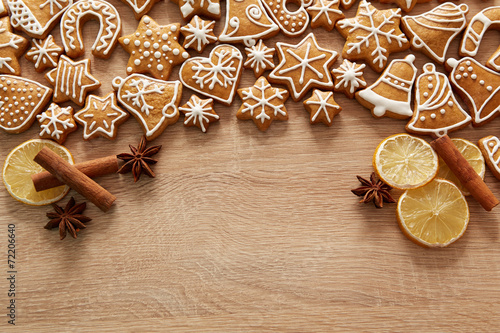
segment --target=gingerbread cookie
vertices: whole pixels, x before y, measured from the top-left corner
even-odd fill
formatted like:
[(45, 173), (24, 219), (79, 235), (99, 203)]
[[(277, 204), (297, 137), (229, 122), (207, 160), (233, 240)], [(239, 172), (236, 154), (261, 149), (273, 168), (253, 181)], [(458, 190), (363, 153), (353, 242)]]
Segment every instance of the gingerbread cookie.
[(155, 3), (159, 1), (160, 0), (120, 0), (127, 5), (133, 10), (136, 20), (140, 20), (141, 17), (146, 14), (151, 10)]
[(284, 104), (288, 98), (289, 94), (287, 90), (273, 87), (268, 82), (265, 77), (259, 77), (253, 86), (248, 88), (238, 89), (238, 94), (242, 100), (243, 103), (236, 115), (238, 119), (243, 120), (252, 119), (260, 131), (266, 131), (273, 121), (274, 120), (278, 120), (283, 121), (288, 120), (288, 114)]
[(358, 102), (372, 111), (372, 115), (377, 118), (385, 116), (398, 119), (405, 119), (413, 115), (411, 108), (411, 93), (418, 69), (414, 65), (415, 55), (409, 55), (404, 59), (394, 59), (377, 81), (371, 86), (356, 93), (355, 96)]
[(28, 45), (28, 41), (22, 37), (12, 33), (12, 29), (9, 21), (9, 17), (0, 18), (0, 74), (8, 74), (21, 75), (21, 69), (17, 58), (23, 54)]
[(8, 15), (8, 13), (7, 9), (4, 5), (3, 1), (0, 1), (0, 17), (2, 17)]
[(217, 42), (217, 37), (214, 35), (213, 30), (216, 21), (208, 21), (202, 20), (199, 16), (195, 15), (192, 19), (190, 23), (180, 28), (181, 32), (185, 38), (183, 45), (184, 48), (191, 48), (195, 50), (200, 53), (204, 50), (207, 45)]
[(57, 66), (58, 60), (60, 56), (63, 52), (63, 48), (56, 44), (53, 39), (52, 35), (48, 35), (45, 39), (32, 39), (31, 43), (32, 47), (28, 51), (25, 56), (27, 60), (34, 63), (35, 70), (38, 72), (43, 72), (47, 68), (54, 68)]
[(331, 126), (333, 122), (333, 118), (339, 113), (340, 113), (342, 109), (335, 101), (333, 97), (333, 92), (329, 91), (322, 91), (315, 88), (311, 97), (303, 102), (304, 107), (306, 111), (310, 113), (310, 123), (313, 124), (323, 123), (328, 126)]
[(57, 67), (48, 72), (45, 76), (48, 81), (54, 86), (53, 102), (60, 103), (70, 100), (81, 106), (84, 104), (87, 93), (99, 88), (101, 84), (95, 77), (90, 74), (90, 60), (86, 59), (75, 62), (63, 54), (59, 60)]
[(320, 88), (329, 89), (333, 88), (333, 82), (329, 71), (338, 56), (337, 52), (325, 49), (318, 46), (314, 34), (310, 33), (299, 44), (294, 45), (283, 43), (277, 43), (279, 62), (278, 66), (269, 74), (269, 80), (274, 83), (286, 84), (291, 91), (291, 96), (294, 101), (299, 101), (311, 88)]
[(202, 132), (206, 133), (210, 124), (214, 122), (219, 120), (219, 116), (216, 113), (213, 108), (213, 99), (201, 99), (197, 96), (193, 94), (187, 103), (180, 107), (179, 106), (179, 110), (185, 114), (184, 126), (188, 127), (195, 126), (199, 128)]
[(116, 138), (117, 132), (117, 127), (127, 120), (129, 118), (129, 114), (117, 106), (114, 91), (102, 98), (94, 95), (89, 95), (86, 100), (85, 107), (79, 111), (74, 116), (75, 120), (81, 125), (84, 126), (83, 136), (84, 140), (89, 140), (93, 138), (101, 136), (112, 140)]
[[(500, 6), (494, 6), (485, 9), (475, 15), (470, 22), (463, 36), (463, 37), (459, 53), (462, 57), (468, 56), (473, 57), (477, 55), (482, 39), (488, 29), (500, 29)], [(500, 46), (490, 58), (487, 63), (487, 67), (500, 72)]]
[(258, 40), (260, 41), (254, 46), (245, 48), (245, 52), (247, 56), (247, 59), (244, 64), (244, 68), (252, 69), (256, 78), (260, 77), (264, 72), (266, 70), (275, 68), (273, 57), (275, 52), (275, 48), (270, 48), (265, 45), (262, 40)]
[(72, 58), (76, 58), (84, 54), (84, 48), (82, 38), (82, 27), (89, 19), (97, 19), (100, 24), (100, 28), (94, 44), (92, 47), (92, 54), (97, 57), (105, 59), (109, 58), (121, 34), (121, 20), (118, 12), (115, 7), (106, 1), (96, 0), (79, 0), (66, 10), (61, 20), (61, 36), (66, 55)]
[(311, 28), (323, 27), (325, 30), (330, 31), (334, 28), (336, 22), (341, 19), (345, 18), (345, 16), (339, 8), (339, 0), (315, 0), (313, 5), (306, 9), (311, 17)]
[(365, 64), (359, 64), (351, 62), (345, 58), (340, 67), (331, 71), (332, 75), (334, 79), (334, 89), (335, 91), (344, 93), (350, 99), (354, 98), (356, 91), (367, 86), (366, 82), (363, 76)]
[(47, 110), (36, 116), (37, 117), (41, 130), (38, 137), (45, 139), (52, 139), (61, 144), (63, 144), (69, 134), (73, 132), (78, 128), (73, 118), (73, 108), (69, 106), (61, 108), (57, 103), (52, 103)]
[(382, 72), (387, 63), (390, 53), (407, 50), (410, 46), (406, 37), (400, 29), (399, 26), (401, 18), (401, 9), (378, 10), (369, 2), (362, 0), (359, 6), (356, 17), (348, 19), (339, 20), (336, 24), (336, 28), (346, 40), (342, 53), (342, 57), (352, 61), (361, 60), (365, 60), (370, 67), (378, 72)]
[[(300, 36), (306, 29), (309, 24), (310, 19), (306, 9), (308, 7), (312, 4), (313, 0), (277, 0), (279, 1), (271, 0), (261, 0), (271, 17), (279, 27), (283, 34), (290, 37)], [(292, 11), (290, 10), (287, 5), (288, 1), (292, 2), (299, 6), (298, 10)]]
[(345, 10), (349, 9), (355, 4), (356, 0), (340, 0), (340, 3)]
[(450, 44), (454, 39), (465, 27), (467, 23), (466, 16), (469, 10), (468, 6), (464, 4), (458, 6), (449, 2), (436, 7), (428, 12), (415, 16), (406, 16), (402, 18), (402, 29), (406, 35), (410, 40), (412, 50), (422, 51), (426, 55), (436, 62), (443, 64)]
[(120, 44), (130, 55), (126, 70), (127, 74), (138, 73), (149, 73), (154, 77), (160, 79), (167, 80), (171, 73), (173, 67), (183, 62), (190, 56), (179, 43), (178, 39), (180, 31), (180, 24), (176, 23), (163, 26), (158, 25), (153, 19), (146, 15), (141, 18), (135, 33), (118, 39)]
[(184, 85), (199, 93), (209, 97), (226, 105), (230, 105), (234, 99), (234, 95), (240, 80), (242, 72), (242, 57), (241, 53), (236, 47), (226, 44), (222, 44), (215, 47), (210, 53), (209, 58), (199, 57), (192, 58), (184, 62), (180, 70), (180, 79)]
[(450, 84), (446, 75), (436, 72), (435, 64), (429, 63), (423, 66), (423, 73), (417, 79), (415, 96), (415, 108), (412, 118), (406, 127), (408, 132), (416, 134), (432, 134), (435, 136), (442, 136), (447, 134), (452, 131), (458, 130), (467, 126), (471, 121), (471, 117), (462, 108), (455, 98)]
[(380, 0), (380, 3), (394, 3), (398, 6), (404, 11), (407, 12), (411, 11), (418, 2), (417, 0)]
[(35, 120), (35, 116), (41, 112), (52, 96), (52, 89), (51, 89), (31, 80), (16, 76), (6, 75), (0, 75), (0, 128), (9, 133), (19, 133), (23, 132), (29, 128)]
[(176, 123), (179, 117), (178, 107), (182, 96), (182, 84), (178, 81), (168, 81), (153, 79), (144, 75), (138, 74), (133, 74), (124, 79), (117, 77), (112, 82), (113, 87), (117, 92), (117, 98), (120, 104), (123, 106), (134, 116), (141, 126), (148, 141), (152, 140), (159, 136), (167, 126)]
[(178, 4), (182, 18), (187, 22), (194, 16), (197, 15), (203, 16), (208, 18), (216, 20), (220, 19), (221, 15), (220, 5), (219, 0), (172, 0), (172, 2)]
[(478, 145), (489, 168), (493, 175), (500, 181), (500, 141), (498, 137), (494, 136), (488, 136), (479, 140)]
[(15, 29), (24, 31), (29, 36), (33, 38), (44, 39), (48, 34), (57, 24), (61, 16), (67, 9), (67, 8), (73, 4), (73, 0), (7, 0), (7, 4), (11, 13), (11, 24)]
[(472, 118), (473, 126), (482, 126), (497, 117), (500, 111), (500, 74), (489, 69), (482, 65), (473, 58), (463, 58), (458, 60), (450, 58), (447, 62), (447, 68), (451, 69), (450, 80), (453, 86), (464, 101), (472, 114)]
[(219, 41), (227, 43), (243, 43), (247, 46), (253, 46), (258, 39), (266, 39), (276, 35), (279, 31), (279, 28), (268, 15), (262, 5), (261, 0), (227, 0), (226, 21), (223, 31), (219, 37)]

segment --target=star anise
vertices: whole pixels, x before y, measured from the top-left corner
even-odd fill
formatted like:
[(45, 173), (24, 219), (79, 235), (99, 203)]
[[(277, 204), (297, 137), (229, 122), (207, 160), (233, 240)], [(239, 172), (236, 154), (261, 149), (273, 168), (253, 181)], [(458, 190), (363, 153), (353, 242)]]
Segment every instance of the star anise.
[(362, 186), (350, 191), (357, 196), (364, 196), (360, 203), (370, 203), (372, 200), (377, 208), (382, 208), (384, 202), (389, 203), (394, 203), (396, 202), (389, 192), (393, 188), (386, 184), (381, 180), (376, 178), (375, 172), (373, 172), (370, 177), (370, 181), (357, 175), (357, 179), (361, 182)]
[(155, 174), (149, 165), (155, 164), (159, 161), (150, 157), (159, 152), (162, 146), (160, 145), (150, 147), (146, 149), (146, 139), (143, 135), (139, 144), (137, 148), (136, 148), (131, 145), (128, 146), (133, 154), (127, 153), (118, 154), (116, 157), (126, 162), (117, 172), (123, 174), (132, 171), (135, 183), (140, 179), (140, 175), (144, 173), (150, 177), (155, 177)]
[(76, 205), (74, 198), (72, 197), (68, 202), (64, 209), (56, 204), (51, 204), (56, 212), (49, 212), (45, 215), (51, 219), (45, 226), (44, 228), (48, 229), (52, 229), (58, 227), (61, 240), (65, 238), (68, 231), (73, 238), (77, 238), (77, 233), (80, 229), (84, 229), (87, 227), (83, 224), (92, 220), (88, 217), (81, 214), (86, 208), (86, 203), (84, 202)]

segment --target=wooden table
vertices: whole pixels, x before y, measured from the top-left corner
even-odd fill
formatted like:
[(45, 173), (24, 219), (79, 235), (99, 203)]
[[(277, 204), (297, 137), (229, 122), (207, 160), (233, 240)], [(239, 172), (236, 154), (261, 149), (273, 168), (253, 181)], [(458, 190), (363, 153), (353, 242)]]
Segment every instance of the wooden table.
[[(295, 332), (384, 330), (389, 331), (496, 331), (500, 322), (500, 211), (488, 213), (469, 197), (471, 220), (465, 237), (448, 248), (439, 250), (424, 249), (412, 243), (401, 233), (397, 224), (394, 203), (378, 210), (371, 205), (362, 205), (350, 190), (358, 185), (355, 175), (369, 176), (372, 171), (372, 155), (377, 144), (387, 136), (404, 131), (405, 121), (385, 118), (378, 120), (356, 102), (338, 94), (334, 97), (343, 109), (331, 128), (321, 125), (311, 126), (301, 103), (286, 102), (290, 117), (288, 122), (275, 122), (266, 133), (259, 132), (253, 122), (236, 120), (235, 114), (241, 103), (238, 97), (230, 108), (217, 104), (216, 110), (222, 119), (205, 134), (195, 128), (184, 128), (181, 121), (167, 129), (154, 143), (163, 145), (153, 180), (145, 176), (135, 185), (130, 174), (100, 177), (98, 182), (117, 196), (116, 205), (106, 214), (91, 204), (85, 213), (94, 219), (75, 239), (59, 240), (58, 232), (43, 230), (50, 207), (30, 207), (13, 200), (5, 190), (0, 191), (1, 224), (0, 233), (3, 278), (0, 284), (1, 331), (12, 328), (7, 322), (7, 225), (15, 222), (17, 243), (16, 328), (22, 331), (131, 331), (208, 331), (212, 332), (261, 331), (288, 331)], [(66, 144), (77, 162), (128, 151), (128, 144), (137, 145), (142, 132), (132, 116), (119, 130), (116, 142), (102, 138), (84, 142), (81, 128), (69, 136)], [(103, 84), (96, 93), (102, 96), (111, 90), (111, 77), (124, 76), (128, 55), (119, 45), (109, 60), (92, 59), (92, 72)], [(20, 135), (1, 134), (0, 161), (17, 145), (38, 135), (39, 127), (35, 125)], [(162, 2), (155, 5), (150, 15), (161, 24), (182, 20), (176, 4)], [(470, 127), (452, 134), (475, 142), (486, 135), (499, 135), (500, 121), (496, 120), (476, 130)], [(340, 51), (345, 41), (338, 33), (315, 29), (320, 45)], [(130, 9), (117, 0), (111, 0), (123, 17), (123, 35), (135, 32), (136, 22)], [(484, 63), (499, 44), (497, 32), (489, 32), (483, 42), (478, 59)], [(90, 50), (98, 24), (90, 21), (83, 30), (87, 56), (91, 57)], [(34, 73), (32, 64), (22, 60), (23, 75), (47, 84), (42, 75)], [(462, 1), (471, 7), (470, 18), (483, 7), (495, 2)], [(487, 169), (485, 181), (500, 196), (500, 184)], [(245, 71), (239, 87), (251, 86), (255, 80), (252, 71)], [(416, 6), (412, 14), (426, 12), (438, 3), (434, 1)], [(418, 52), (416, 64), (419, 69), (430, 60)], [(379, 75), (367, 68), (366, 77), (370, 85)], [(300, 38), (290, 39), (280, 35), (270, 41), (300, 42)], [(448, 55), (456, 58), (459, 42), (455, 40)], [(84, 199), (72, 190), (62, 203), (74, 195), (78, 202)], [(223, 19), (216, 24), (217, 36), (223, 29)], [(193, 92), (184, 89), (183, 104)], [(53, 33), (58, 43), (61, 37), (57, 28)], [(346, 17), (354, 17), (356, 9), (351, 8)], [(405, 52), (392, 55), (391, 60), (409, 53)], [(170, 79), (178, 79), (177, 67)]]

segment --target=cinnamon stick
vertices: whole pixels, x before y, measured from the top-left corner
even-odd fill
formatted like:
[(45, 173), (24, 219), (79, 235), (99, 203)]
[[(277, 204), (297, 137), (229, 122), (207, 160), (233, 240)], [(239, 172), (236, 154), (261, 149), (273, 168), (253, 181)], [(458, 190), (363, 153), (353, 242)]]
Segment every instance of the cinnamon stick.
[(458, 150), (447, 134), (432, 141), (431, 145), (441, 157), (452, 171), (471, 194), (481, 205), (486, 211), (490, 211), (500, 203), (485, 183), (463, 156)]
[(116, 197), (62, 158), (47, 147), (45, 147), (35, 156), (34, 161), (39, 164), (61, 181), (63, 182), (88, 199), (103, 211), (107, 211), (116, 199)]
[[(116, 173), (119, 168), (119, 161), (115, 155), (105, 157), (80, 163), (74, 165), (77, 169), (86, 175), (90, 178), (93, 178), (113, 173)], [(31, 176), (34, 186), (36, 191), (41, 191), (53, 188), (64, 184), (48, 171), (45, 171)]]

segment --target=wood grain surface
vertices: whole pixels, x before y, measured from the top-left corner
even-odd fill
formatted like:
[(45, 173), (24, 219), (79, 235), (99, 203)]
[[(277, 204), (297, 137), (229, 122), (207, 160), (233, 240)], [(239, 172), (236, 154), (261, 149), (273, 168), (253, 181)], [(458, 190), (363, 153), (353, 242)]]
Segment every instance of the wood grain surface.
[[(500, 322), (500, 209), (488, 213), (469, 197), (471, 221), (464, 237), (448, 248), (439, 250), (424, 249), (410, 242), (398, 229), (394, 203), (378, 210), (372, 205), (362, 205), (350, 190), (358, 185), (355, 175), (369, 176), (372, 171), (372, 155), (378, 143), (387, 136), (404, 131), (405, 121), (385, 118), (378, 120), (355, 101), (336, 93), (335, 99), (343, 108), (331, 128), (321, 125), (311, 126), (301, 103), (286, 102), (290, 117), (288, 122), (274, 122), (267, 132), (259, 132), (253, 122), (236, 120), (235, 114), (241, 103), (237, 97), (231, 107), (215, 104), (221, 119), (204, 134), (196, 128), (183, 128), (182, 120), (166, 129), (153, 143), (163, 145), (153, 180), (145, 176), (135, 184), (131, 174), (102, 176), (96, 181), (117, 197), (115, 205), (105, 214), (90, 203), (85, 214), (94, 219), (75, 241), (71, 236), (60, 242), (57, 230), (43, 230), (50, 207), (30, 207), (13, 200), (5, 190), (0, 190), (1, 225), (0, 230), (0, 276), (7, 277), (7, 225), (15, 222), (17, 243), (16, 327), (7, 324), (8, 280), (2, 277), (0, 287), (0, 329), (28, 332), (151, 332), (207, 331), (211, 332), (264, 331), (312, 332), (327, 331), (497, 332)], [(84, 142), (81, 128), (69, 135), (66, 145), (78, 162), (128, 151), (128, 144), (137, 145), (142, 132), (132, 116), (119, 130), (115, 142), (101, 138)], [(103, 84), (96, 93), (102, 96), (111, 91), (111, 78), (124, 76), (128, 55), (119, 45), (109, 60), (93, 58), (90, 51), (99, 24), (91, 20), (83, 29), (87, 57), (92, 58), (92, 72)], [(36, 123), (30, 130), (18, 135), (0, 134), (0, 160), (4, 160), (9, 151), (19, 144), (38, 135), (39, 128)], [(451, 135), (476, 142), (486, 135), (500, 135), (500, 119), (480, 128), (469, 127)], [(158, 2), (150, 14), (159, 23), (181, 22), (178, 6), (170, 2)], [(321, 46), (341, 51), (344, 40), (337, 31), (327, 32), (321, 28), (314, 30)], [(477, 59), (484, 63), (500, 43), (498, 31), (487, 32)], [(133, 33), (137, 23), (130, 9), (117, 0), (111, 0), (123, 17), (123, 35)], [(23, 59), (21, 63), (23, 75), (47, 84), (42, 75), (35, 73), (31, 64)], [(468, 18), (495, 1), (462, 1), (471, 6)], [(500, 184), (487, 169), (485, 180), (496, 195), (500, 196)], [(255, 80), (253, 72), (246, 70), (239, 87), (251, 86)], [(438, 1), (417, 5), (412, 14), (429, 11)], [(265, 44), (270, 45), (277, 41), (299, 42), (301, 38), (287, 38), (280, 34)], [(420, 69), (429, 59), (417, 52), (416, 66)], [(379, 75), (367, 68), (365, 76), (370, 85)], [(457, 57), (459, 41), (454, 41), (448, 57)], [(224, 18), (216, 23), (216, 36), (222, 31)], [(73, 196), (79, 201), (84, 199), (73, 190), (62, 202)], [(185, 88), (182, 102), (187, 101), (192, 92)], [(410, 52), (392, 54), (390, 60), (404, 56)], [(53, 31), (56, 42), (60, 43), (59, 29)], [(353, 17), (357, 8), (351, 8), (345, 16)], [(178, 79), (177, 66), (170, 79)], [(379, 8), (391, 7), (376, 3)]]

